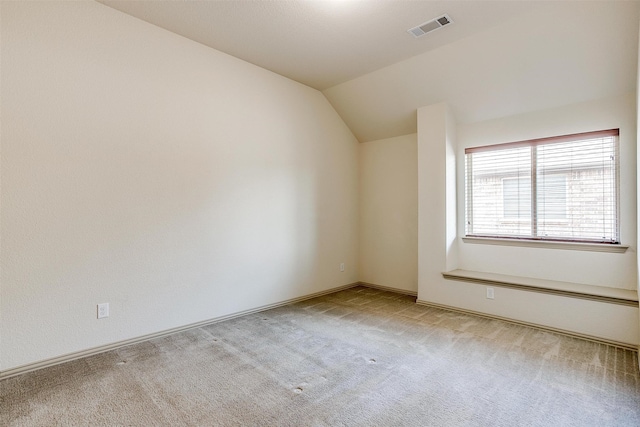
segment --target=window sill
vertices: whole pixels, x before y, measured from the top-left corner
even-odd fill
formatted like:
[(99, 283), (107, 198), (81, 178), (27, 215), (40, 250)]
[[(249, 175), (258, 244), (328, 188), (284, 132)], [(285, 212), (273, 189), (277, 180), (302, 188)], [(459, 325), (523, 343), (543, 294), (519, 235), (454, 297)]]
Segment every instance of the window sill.
[(627, 245), (619, 245), (607, 244), (589, 243), (563, 242), (516, 239), (508, 239), (481, 237), (461, 237), (465, 243), (510, 246), (530, 247), (555, 249), (588, 251), (618, 253), (624, 253), (630, 247)]
[(574, 283), (498, 274), (463, 270), (454, 270), (442, 273), (445, 279), (475, 283), (483, 285), (503, 287), (533, 292), (552, 294), (567, 297), (591, 300), (602, 302), (638, 307), (638, 292), (630, 290)]

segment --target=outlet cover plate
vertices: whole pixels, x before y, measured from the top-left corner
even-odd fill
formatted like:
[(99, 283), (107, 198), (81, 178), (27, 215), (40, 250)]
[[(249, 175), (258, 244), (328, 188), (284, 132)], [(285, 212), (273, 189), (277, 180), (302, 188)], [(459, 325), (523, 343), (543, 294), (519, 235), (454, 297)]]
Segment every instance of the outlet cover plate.
[(489, 299), (494, 299), (494, 288), (490, 287), (487, 287), (486, 290), (486, 298)]
[(105, 318), (109, 317), (109, 303), (102, 303), (97, 305), (97, 317), (98, 319)]

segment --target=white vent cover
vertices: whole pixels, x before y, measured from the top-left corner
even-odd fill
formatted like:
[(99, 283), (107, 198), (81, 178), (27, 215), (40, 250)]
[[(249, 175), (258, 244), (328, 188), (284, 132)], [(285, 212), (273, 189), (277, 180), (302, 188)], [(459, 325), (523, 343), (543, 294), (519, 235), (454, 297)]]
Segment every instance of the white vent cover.
[(419, 25), (415, 27), (408, 30), (406, 30), (416, 38), (424, 35), (432, 31), (436, 30), (452, 23), (453, 22), (450, 17), (446, 14)]

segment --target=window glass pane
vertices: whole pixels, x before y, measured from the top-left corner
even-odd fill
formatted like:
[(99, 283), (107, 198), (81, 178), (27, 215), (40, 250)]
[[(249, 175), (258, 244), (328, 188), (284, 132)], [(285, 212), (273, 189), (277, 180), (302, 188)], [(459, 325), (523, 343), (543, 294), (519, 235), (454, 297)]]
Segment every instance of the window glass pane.
[(484, 236), (573, 240), (610, 243), (618, 243), (618, 130), (596, 132), (469, 149), (466, 155), (466, 215), (467, 235)]
[(530, 147), (519, 147), (494, 151), (474, 153), (472, 159), (472, 170), (470, 178), (471, 192), (471, 209), (468, 215), (468, 233), (487, 235), (514, 236), (529, 236), (531, 232), (531, 199), (530, 192), (531, 162)]
[(539, 174), (537, 184), (537, 196), (538, 220), (548, 224), (554, 220), (566, 220), (567, 216), (567, 174)]
[(612, 137), (606, 137), (574, 142), (544, 145), (537, 147), (538, 195), (538, 235), (542, 237), (553, 238), (613, 241), (617, 239), (617, 220), (615, 148)]
[(502, 180), (503, 188), (503, 198), (504, 220), (530, 220), (531, 216), (531, 177), (515, 178), (505, 178)]

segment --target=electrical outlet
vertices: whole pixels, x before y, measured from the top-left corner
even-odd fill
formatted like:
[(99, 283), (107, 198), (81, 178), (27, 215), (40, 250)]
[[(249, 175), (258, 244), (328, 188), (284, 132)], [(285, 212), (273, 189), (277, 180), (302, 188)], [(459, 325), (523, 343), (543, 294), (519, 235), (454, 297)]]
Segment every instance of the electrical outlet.
[(340, 266), (340, 271), (343, 272), (345, 271), (345, 263), (341, 263)]
[(102, 303), (97, 305), (97, 317), (98, 319), (105, 318), (109, 317), (109, 303)]
[(489, 299), (494, 299), (494, 288), (490, 287), (487, 287), (486, 290), (486, 298)]

